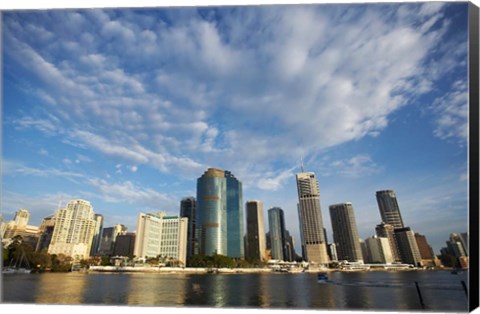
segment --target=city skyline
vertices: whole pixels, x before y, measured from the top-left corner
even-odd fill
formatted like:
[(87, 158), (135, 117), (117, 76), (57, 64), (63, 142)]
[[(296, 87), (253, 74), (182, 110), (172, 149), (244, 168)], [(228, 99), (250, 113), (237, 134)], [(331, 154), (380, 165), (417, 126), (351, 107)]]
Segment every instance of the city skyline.
[[(390, 189), (395, 190), (403, 219), (415, 231), (426, 235), (436, 254), (444, 244), (447, 234), (467, 230), (467, 50), (466, 3), (406, 3), (402, 4), (328, 5), (304, 5), (225, 8), (133, 10), (122, 9), (31, 12), (3, 12), (3, 79), (3, 175), (2, 216), (8, 221), (20, 207), (30, 210), (32, 223), (36, 225), (71, 199), (87, 199), (104, 218), (104, 227), (123, 224), (134, 232), (138, 212), (163, 212), (178, 215), (181, 198), (196, 195), (195, 180), (209, 167), (228, 169), (243, 183), (243, 200), (259, 199), (265, 208), (280, 207), (285, 211), (286, 227), (295, 238), (296, 250), (300, 254), (295, 177), (303, 156), (306, 171), (315, 172), (319, 182), (321, 209), (342, 202), (350, 202), (354, 205), (360, 237), (364, 239), (375, 234), (375, 227), (381, 220), (375, 198), (375, 191)], [(332, 234), (328, 212), (322, 211), (324, 224), (330, 239)]]

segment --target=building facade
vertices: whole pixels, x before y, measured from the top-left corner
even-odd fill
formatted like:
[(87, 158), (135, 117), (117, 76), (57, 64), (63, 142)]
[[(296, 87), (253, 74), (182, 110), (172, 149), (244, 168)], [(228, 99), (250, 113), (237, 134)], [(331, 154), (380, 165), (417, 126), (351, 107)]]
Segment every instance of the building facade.
[(242, 194), (242, 184), (228, 171), (213, 168), (209, 168), (197, 181), (196, 235), (199, 254), (210, 256), (216, 254), (229, 256), (235, 258), (244, 258), (244, 238)]
[(394, 262), (394, 260), (388, 238), (384, 237), (373, 236), (365, 240), (365, 242), (367, 249), (367, 256), (364, 256), (365, 262), (370, 263), (390, 264)]
[(96, 225), (92, 242), (91, 250), (90, 255), (93, 256), (97, 255), (100, 248), (100, 244), (103, 228), (103, 216), (100, 214), (96, 214), (95, 213), (94, 218), (96, 221)]
[(271, 255), (272, 259), (277, 260), (281, 260), (285, 261), (287, 256), (286, 247), (286, 233), (284, 217), (284, 213), (282, 209), (278, 207), (274, 207), (268, 210), (269, 229), (270, 245)]
[(399, 252), (395, 237), (394, 229), (393, 225), (387, 224), (383, 222), (379, 224), (378, 224), (375, 229), (376, 231), (376, 235), (379, 237), (387, 238), (388, 240), (394, 262), (396, 262), (400, 263), (401, 261), (400, 253)]
[(415, 266), (421, 266), (421, 257), (415, 237), (414, 232), (408, 227), (401, 228), (395, 229), (395, 235), (396, 241), (399, 251), (402, 263), (411, 264)]
[(336, 246), (338, 259), (341, 260), (345, 260), (351, 262), (363, 262), (362, 250), (360, 245), (358, 232), (355, 218), (352, 203), (341, 203), (329, 206), (331, 220), (332, 224), (333, 236), (334, 242)]
[(50, 245), (49, 244), (48, 254), (63, 254), (74, 258), (74, 260), (81, 260), (89, 257), (96, 226), (96, 222), (92, 205), (87, 201), (78, 199), (69, 201), (66, 208), (60, 208), (57, 212), (55, 218), (55, 225)]
[(116, 226), (105, 228), (103, 229), (99, 248), (98, 255), (103, 256), (111, 256), (113, 255), (113, 251), (115, 244), (116, 239), (118, 235), (126, 232), (127, 231), (127, 227), (121, 224), (114, 225)]
[(303, 166), (302, 168), (302, 172), (296, 175), (297, 189), (299, 200), (298, 206), (299, 223), (302, 247), (302, 255), (304, 260), (310, 262), (325, 265), (329, 263), (329, 259), (327, 251), (327, 245), (324, 233), (324, 228), (320, 205), (320, 199), (319, 186), (314, 173), (310, 172), (303, 172)]
[(180, 217), (188, 218), (187, 242), (187, 259), (195, 254), (196, 238), (196, 201), (195, 197), (186, 197), (181, 199), (180, 206)]
[(246, 202), (246, 216), (247, 221), (246, 248), (246, 258), (252, 260), (266, 260), (266, 242), (264, 222), (263, 205), (261, 201), (255, 200)]
[(39, 252), (44, 250), (48, 250), (53, 234), (55, 223), (55, 215), (51, 215), (44, 218), (40, 226), (39, 225), (40, 235), (36, 248), (36, 251)]
[(187, 235), (188, 223), (188, 218), (182, 218), (175, 216), (168, 216), (164, 213), (153, 214), (147, 213), (140, 213), (137, 222), (137, 231), (135, 239), (134, 255), (138, 258), (145, 258), (161, 256), (177, 260), (183, 265), (186, 266)]
[(134, 251), (136, 234), (134, 233), (124, 233), (117, 235), (114, 246), (113, 254), (114, 256), (133, 257), (134, 255)]
[(382, 221), (393, 226), (395, 229), (400, 228), (404, 228), (404, 225), (397, 200), (395, 192), (392, 190), (382, 190), (376, 192), (376, 197), (379, 209), (382, 219)]

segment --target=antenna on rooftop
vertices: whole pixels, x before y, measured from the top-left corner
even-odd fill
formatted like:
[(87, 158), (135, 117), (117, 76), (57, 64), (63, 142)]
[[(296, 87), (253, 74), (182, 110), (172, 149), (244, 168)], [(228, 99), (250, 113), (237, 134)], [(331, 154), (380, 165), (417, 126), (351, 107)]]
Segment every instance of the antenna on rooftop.
[(301, 168), (302, 174), (304, 172), (304, 168), (303, 157), (301, 157)]

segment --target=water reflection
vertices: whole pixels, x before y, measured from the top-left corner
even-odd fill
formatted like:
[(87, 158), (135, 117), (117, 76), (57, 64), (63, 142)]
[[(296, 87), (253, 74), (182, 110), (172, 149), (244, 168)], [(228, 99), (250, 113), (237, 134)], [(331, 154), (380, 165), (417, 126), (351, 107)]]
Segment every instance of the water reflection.
[(38, 276), (39, 280), (38, 289), (35, 295), (35, 303), (48, 304), (84, 304), (84, 294), (87, 287), (87, 277), (82, 274), (76, 274), (72, 273), (66, 274), (42, 274)]
[(185, 292), (188, 279), (186, 275), (178, 274), (128, 274), (129, 288), (126, 300), (126, 304), (131, 305), (154, 306), (164, 306), (181, 305), (185, 304)]

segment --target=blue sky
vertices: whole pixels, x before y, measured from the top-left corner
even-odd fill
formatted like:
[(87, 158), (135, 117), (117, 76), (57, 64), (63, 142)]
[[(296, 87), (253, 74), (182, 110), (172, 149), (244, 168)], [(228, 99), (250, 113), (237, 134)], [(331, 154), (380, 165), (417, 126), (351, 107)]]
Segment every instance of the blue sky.
[(468, 164), (467, 3), (429, 3), (291, 5), (190, 8), (3, 11), (2, 29), (3, 105), (3, 184), (2, 209), (4, 218), (9, 221), (20, 207), (31, 211), (31, 224), (37, 224), (70, 199), (81, 198), (91, 201), (95, 212), (104, 215), (106, 227), (121, 223), (134, 232), (138, 213), (163, 211), (178, 215), (180, 198), (196, 195), (196, 180), (209, 166), (229, 170), (244, 184), (244, 200), (257, 199), (263, 201), (265, 210), (278, 205), (285, 210), (287, 227), (293, 235), (300, 254), (295, 177), (303, 157), (306, 171), (316, 172), (320, 184), (322, 213), (329, 241), (332, 237), (328, 205), (352, 201), (360, 234), (363, 239), (374, 234), (375, 225), (381, 221), (374, 193), (382, 189), (395, 189), (405, 224), (425, 235), (437, 254), (451, 232), (466, 232), (468, 216)]

